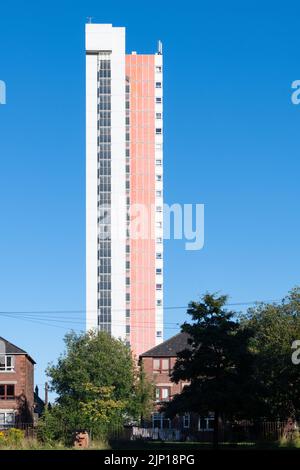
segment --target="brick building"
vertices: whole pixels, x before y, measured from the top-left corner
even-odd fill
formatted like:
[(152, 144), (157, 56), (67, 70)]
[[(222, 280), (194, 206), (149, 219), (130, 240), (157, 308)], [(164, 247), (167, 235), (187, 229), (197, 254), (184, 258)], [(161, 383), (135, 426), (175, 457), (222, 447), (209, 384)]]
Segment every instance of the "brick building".
[(177, 359), (177, 354), (181, 351), (191, 347), (188, 342), (188, 333), (179, 333), (164, 342), (140, 355), (140, 363), (143, 363), (145, 372), (150, 381), (154, 383), (155, 389), (155, 404), (151, 422), (152, 428), (165, 429), (178, 429), (187, 434), (200, 432), (209, 433), (213, 430), (213, 415), (202, 417), (196, 414), (187, 413), (172, 420), (168, 419), (161, 410), (162, 405), (173, 398), (177, 394), (181, 393), (187, 382), (180, 381), (178, 384), (172, 382), (170, 377)]
[(34, 399), (34, 366), (35, 362), (28, 353), (1, 337), (0, 338), (0, 428), (5, 428), (11, 426), (21, 426), (25, 424), (31, 424), (33, 421)]

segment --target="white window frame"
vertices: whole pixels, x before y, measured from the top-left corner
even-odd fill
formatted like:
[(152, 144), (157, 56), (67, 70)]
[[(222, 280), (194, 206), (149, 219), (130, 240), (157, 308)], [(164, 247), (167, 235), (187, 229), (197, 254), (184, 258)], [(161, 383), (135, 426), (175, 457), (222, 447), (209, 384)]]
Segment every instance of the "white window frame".
[[(209, 432), (213, 432), (213, 427), (209, 427), (209, 423), (210, 421), (214, 421), (214, 417), (210, 416), (211, 417), (199, 417), (198, 422), (198, 430), (201, 431)], [(204, 420), (205, 420), (205, 428), (201, 428), (201, 421)]]
[(155, 412), (157, 413), (152, 413), (152, 428), (155, 429), (154, 426), (154, 421), (158, 421), (159, 422), (159, 426), (158, 429), (163, 429), (163, 425), (164, 421), (167, 421), (169, 426), (168, 427), (170, 430), (171, 426), (171, 422), (170, 418), (165, 418), (165, 413), (159, 413)]
[[(170, 399), (170, 391), (169, 387), (161, 387), (161, 401), (169, 401)], [(166, 392), (168, 393), (163, 393)]]
[[(4, 357), (4, 368), (3, 370), (0, 366), (0, 372), (14, 372), (15, 368), (14, 366), (15, 366), (14, 356), (9, 354), (0, 354), (0, 356)], [(11, 360), (11, 366), (7, 366), (7, 359), (10, 358)]]
[(185, 413), (183, 416), (183, 428), (186, 428), (184, 429), (190, 428), (190, 413)]
[[(15, 416), (16, 418), (15, 410), (11, 409), (0, 409), (0, 415), (4, 415), (4, 422), (2, 423), (0, 419), (0, 430), (1, 428), (1, 427), (5, 427), (14, 426), (15, 422)], [(11, 422), (7, 422), (7, 415), (13, 415), (13, 419)]]

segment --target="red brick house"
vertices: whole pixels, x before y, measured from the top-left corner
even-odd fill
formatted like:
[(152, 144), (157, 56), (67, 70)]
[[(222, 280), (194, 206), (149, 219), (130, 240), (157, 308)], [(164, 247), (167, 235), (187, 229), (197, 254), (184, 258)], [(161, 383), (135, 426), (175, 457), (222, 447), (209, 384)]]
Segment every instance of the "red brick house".
[(1, 337), (0, 338), (0, 429), (12, 426), (21, 426), (25, 424), (31, 424), (33, 421), (34, 399), (34, 366), (35, 362), (28, 353)]
[(140, 355), (140, 363), (143, 363), (144, 369), (150, 381), (154, 383), (155, 387), (155, 408), (152, 415), (152, 427), (160, 429), (178, 429), (187, 434), (194, 432), (211, 432), (213, 429), (213, 416), (205, 417), (200, 417), (199, 415), (187, 413), (172, 420), (166, 418), (163, 412), (161, 412), (161, 408), (164, 403), (172, 399), (174, 395), (181, 393), (184, 387), (188, 383), (182, 381), (177, 384), (171, 381), (170, 377), (177, 358), (177, 353), (190, 347), (187, 333), (179, 333), (164, 342)]

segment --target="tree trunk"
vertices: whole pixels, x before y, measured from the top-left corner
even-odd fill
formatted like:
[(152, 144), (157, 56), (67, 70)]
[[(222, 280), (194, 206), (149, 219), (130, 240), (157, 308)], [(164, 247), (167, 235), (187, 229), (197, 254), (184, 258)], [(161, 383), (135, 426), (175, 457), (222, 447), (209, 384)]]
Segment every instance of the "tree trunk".
[(213, 449), (218, 449), (219, 439), (219, 410), (215, 410), (214, 415), (214, 422), (213, 439)]

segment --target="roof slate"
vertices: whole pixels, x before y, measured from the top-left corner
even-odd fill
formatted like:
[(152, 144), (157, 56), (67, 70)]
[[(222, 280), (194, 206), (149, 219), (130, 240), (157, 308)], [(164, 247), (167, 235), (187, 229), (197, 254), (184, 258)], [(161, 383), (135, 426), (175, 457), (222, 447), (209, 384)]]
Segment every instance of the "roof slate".
[(140, 357), (176, 357), (177, 353), (185, 349), (190, 349), (191, 347), (188, 342), (189, 335), (185, 332), (181, 332), (160, 344), (149, 350), (141, 354)]
[(35, 362), (30, 356), (27, 352), (20, 348), (15, 345), (4, 338), (0, 336), (0, 342), (3, 342), (5, 346), (5, 354), (10, 354), (15, 355), (13, 354), (20, 355), (26, 355), (34, 364)]

